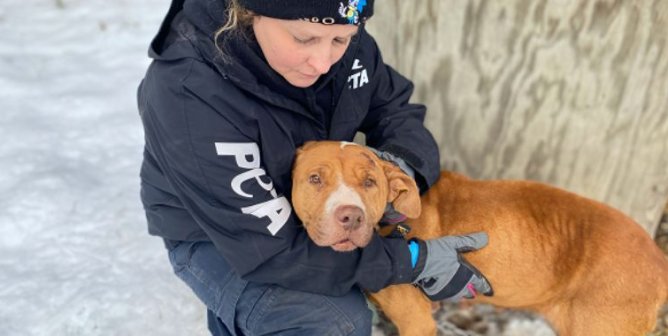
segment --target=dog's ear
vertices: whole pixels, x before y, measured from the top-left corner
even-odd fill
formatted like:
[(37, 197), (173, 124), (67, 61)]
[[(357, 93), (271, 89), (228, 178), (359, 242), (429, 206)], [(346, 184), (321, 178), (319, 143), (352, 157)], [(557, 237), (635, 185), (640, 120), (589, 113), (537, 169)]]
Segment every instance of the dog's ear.
[(395, 210), (409, 218), (418, 218), (421, 212), (421, 203), (418, 188), (414, 179), (407, 175), (399, 168), (393, 164), (388, 162), (383, 162), (383, 168), (388, 181), (389, 189), (387, 202), (392, 203)]

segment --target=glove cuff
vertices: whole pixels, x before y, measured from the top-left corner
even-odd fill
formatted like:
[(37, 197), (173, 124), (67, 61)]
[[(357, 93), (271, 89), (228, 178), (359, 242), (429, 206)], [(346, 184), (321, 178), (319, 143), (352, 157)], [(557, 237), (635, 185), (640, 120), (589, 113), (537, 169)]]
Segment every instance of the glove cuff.
[(425, 241), (420, 239), (414, 238), (408, 241), (417, 243), (419, 247), (418, 249), (419, 253), (418, 254), (417, 261), (413, 270), (412, 278), (411, 282), (416, 282), (419, 276), (424, 269), (426, 262), (428, 252), (427, 247)]

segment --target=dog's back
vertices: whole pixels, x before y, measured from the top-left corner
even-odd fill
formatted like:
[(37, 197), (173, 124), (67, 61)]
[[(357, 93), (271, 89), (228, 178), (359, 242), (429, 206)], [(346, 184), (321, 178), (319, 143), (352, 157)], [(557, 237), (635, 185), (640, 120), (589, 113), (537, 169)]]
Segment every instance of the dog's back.
[(424, 239), (447, 235), (486, 231), (489, 236), (489, 245), (485, 249), (467, 254), (466, 258), (486, 275), (494, 287), (494, 297), (479, 299), (499, 306), (532, 309), (546, 316), (561, 335), (632, 335), (650, 331), (655, 323), (657, 310), (668, 298), (668, 260), (641, 227), (620, 212), (600, 203), (547, 185), (526, 181), (486, 181), (472, 180), (453, 173), (443, 172), (439, 181), (422, 199), (422, 216), (412, 221), (413, 235)]

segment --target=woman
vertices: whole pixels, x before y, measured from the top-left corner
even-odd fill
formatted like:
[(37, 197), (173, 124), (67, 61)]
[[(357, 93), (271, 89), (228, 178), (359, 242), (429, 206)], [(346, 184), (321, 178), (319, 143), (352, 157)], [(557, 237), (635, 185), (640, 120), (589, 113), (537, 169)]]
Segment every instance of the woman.
[(374, 236), (367, 247), (345, 254), (315, 245), (307, 236), (290, 207), (291, 167), (295, 150), (308, 140), (352, 140), (357, 131), (365, 133), (368, 145), (378, 150), (381, 157), (394, 162), (413, 175), (422, 192), (435, 182), (439, 173), (439, 156), (435, 141), (423, 125), (425, 107), (409, 103), (413, 84), (384, 64), (373, 38), (364, 30), (364, 22), (373, 14), (373, 0), (231, 0), (175, 0), (149, 52), (153, 60), (138, 91), (138, 104), (145, 131), (145, 154), (141, 173), (142, 195), (151, 234), (164, 238), (175, 272), (207, 306), (209, 327), (213, 334), (228, 335), (369, 335), (371, 317), (361, 290), (376, 291), (393, 284), (416, 282), (434, 299), (470, 297), (473, 287), (486, 294), (492, 290), (481, 275), (457, 261), (457, 248), (476, 249), (487, 243), (484, 234), (423, 242)]

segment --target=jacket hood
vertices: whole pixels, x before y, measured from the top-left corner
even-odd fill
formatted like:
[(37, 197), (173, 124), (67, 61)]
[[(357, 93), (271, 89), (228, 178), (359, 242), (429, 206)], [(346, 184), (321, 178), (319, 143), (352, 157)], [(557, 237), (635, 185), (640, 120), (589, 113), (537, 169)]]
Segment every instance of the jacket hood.
[(213, 38), (215, 32), (227, 22), (226, 10), (229, 2), (228, 0), (173, 0), (173, 2), (183, 2), (183, 9), (190, 22), (206, 35)]
[[(159, 60), (173, 60), (190, 57), (202, 60), (214, 67), (222, 76), (233, 81), (235, 85), (256, 96), (273, 104), (310, 115), (303, 107), (308, 104), (309, 97), (327, 90), (327, 99), (334, 105), (345, 85), (359, 43), (359, 37), (365, 29), (361, 26), (359, 32), (353, 39), (342, 59), (331, 67), (328, 73), (321, 76), (315, 84), (306, 89), (294, 87), (269, 66), (251, 32), (249, 37), (233, 36), (227, 39), (223, 47), (230, 60), (224, 62), (214, 42), (214, 36), (217, 30), (225, 24), (227, 19), (226, 11), (228, 4), (228, 0), (173, 0), (168, 13), (165, 18), (157, 35), (151, 44), (150, 57)], [(173, 43), (184, 36), (194, 48), (169, 48)]]

